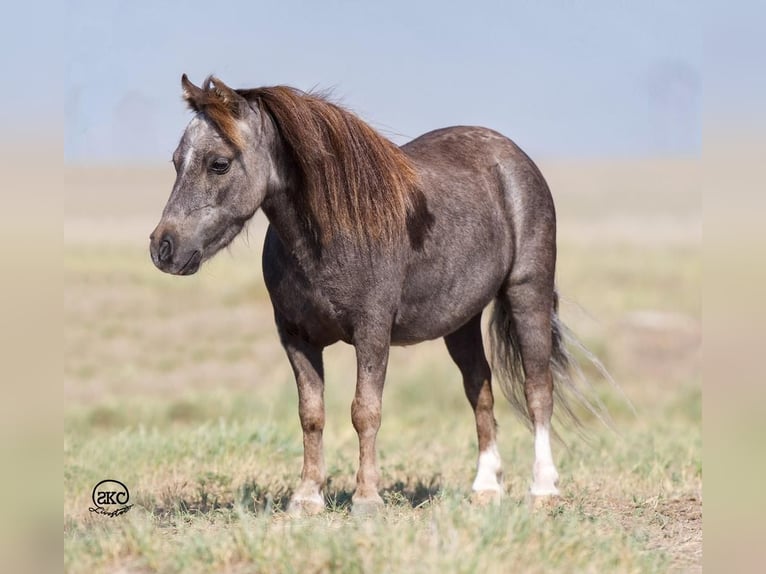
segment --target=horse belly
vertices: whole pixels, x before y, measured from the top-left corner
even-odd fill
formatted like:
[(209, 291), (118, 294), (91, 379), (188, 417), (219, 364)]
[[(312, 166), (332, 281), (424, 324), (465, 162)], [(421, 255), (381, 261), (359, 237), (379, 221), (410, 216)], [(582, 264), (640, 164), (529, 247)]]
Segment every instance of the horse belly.
[(498, 261), (489, 258), (482, 260), (465, 261), (462, 268), (447, 269), (453, 273), (436, 273), (436, 266), (425, 266), (415, 269), (408, 278), (400, 305), (395, 318), (391, 338), (394, 345), (406, 345), (439, 338), (452, 333), (485, 308), (495, 297), (507, 275), (507, 269)]

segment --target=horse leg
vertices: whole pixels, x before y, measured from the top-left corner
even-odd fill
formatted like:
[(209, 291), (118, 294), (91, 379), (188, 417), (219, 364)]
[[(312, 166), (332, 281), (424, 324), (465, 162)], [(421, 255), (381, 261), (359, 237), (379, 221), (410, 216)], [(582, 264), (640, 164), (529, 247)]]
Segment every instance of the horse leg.
[(550, 365), (552, 349), (552, 336), (551, 315), (553, 307), (553, 281), (548, 279), (532, 280), (511, 284), (506, 302), (510, 307), (515, 327), (519, 340), (522, 360), (525, 376), (524, 388), (527, 408), (535, 433), (535, 460), (533, 468), (533, 481), (530, 491), (533, 496), (547, 496), (560, 494), (556, 486), (559, 477), (553, 462), (550, 439), (551, 419), (553, 407), (553, 380)]
[(355, 343), (357, 360), (357, 379), (356, 390), (351, 409), (352, 421), (359, 438), (359, 466), (356, 479), (356, 489), (352, 499), (352, 513), (357, 514), (367, 514), (376, 512), (379, 507), (383, 505), (383, 501), (378, 492), (379, 482), (379, 475), (376, 457), (376, 438), (381, 422), (382, 395), (389, 351), (389, 337), (376, 342), (366, 340)]
[(481, 331), (481, 312), (461, 328), (444, 338), (449, 353), (461, 372), (466, 395), (474, 412), (475, 417), (479, 451), (476, 476), (472, 487), (475, 501), (483, 503), (499, 498), (502, 494), (502, 466), (496, 443), (496, 423), (493, 412), (494, 401), (491, 385), (491, 371), (485, 355)]
[(325, 419), (323, 392), (324, 388), (324, 379), (322, 355), (322, 348), (316, 347), (300, 340), (287, 338), (282, 341), (294, 372), (297, 385), (299, 401), (299, 414), (303, 435), (304, 457), (300, 484), (292, 496), (289, 505), (289, 512), (297, 514), (316, 514), (324, 510), (325, 505), (322, 490), (325, 480), (325, 471), (323, 455), (322, 437)]

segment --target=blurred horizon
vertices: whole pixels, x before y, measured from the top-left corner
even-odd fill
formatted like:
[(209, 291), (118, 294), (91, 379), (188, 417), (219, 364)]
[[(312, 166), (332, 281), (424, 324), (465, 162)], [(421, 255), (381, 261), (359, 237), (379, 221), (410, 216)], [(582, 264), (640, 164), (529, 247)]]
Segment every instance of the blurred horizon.
[(384, 6), (363, 6), (337, 1), (318, 5), (292, 0), (275, 5), (240, 5), (234, 19), (227, 8), (212, 14), (210, 5), (190, 1), (181, 12), (168, 3), (130, 3), (81, 0), (70, 4), (65, 85), (65, 161), (70, 164), (158, 164), (168, 160), (191, 116), (180, 99), (180, 75), (185, 72), (198, 84), (212, 72), (234, 88), (285, 83), (301, 89), (332, 88), (333, 96), (399, 145), (432, 129), (457, 124), (486, 125), (512, 138), (533, 157), (562, 158), (697, 157), (701, 149), (703, 49), (701, 11), (690, 1), (660, 4), (622, 5), (555, 2), (544, 5), (489, 2), (458, 8), (430, 1), (411, 6), (397, 0)]

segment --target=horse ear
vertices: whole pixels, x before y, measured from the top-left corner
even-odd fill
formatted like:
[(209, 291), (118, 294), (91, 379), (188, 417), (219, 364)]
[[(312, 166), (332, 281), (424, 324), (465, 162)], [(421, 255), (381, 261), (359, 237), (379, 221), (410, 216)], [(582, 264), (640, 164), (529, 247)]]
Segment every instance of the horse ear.
[(183, 91), (183, 97), (189, 107), (195, 112), (201, 112), (206, 96), (205, 91), (195, 85), (189, 80), (187, 75), (184, 73), (181, 79), (181, 83)]
[(247, 100), (216, 77), (210, 76), (205, 83), (205, 90), (210, 94), (219, 99), (234, 116), (238, 118), (242, 117), (244, 111), (248, 106)]

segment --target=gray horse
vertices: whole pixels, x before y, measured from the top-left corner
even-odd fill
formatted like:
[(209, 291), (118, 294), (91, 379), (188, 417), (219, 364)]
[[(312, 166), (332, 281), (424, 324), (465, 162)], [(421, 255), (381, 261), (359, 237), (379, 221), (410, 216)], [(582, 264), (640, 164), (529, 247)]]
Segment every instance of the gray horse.
[(357, 117), (321, 96), (281, 86), (235, 91), (211, 76), (199, 88), (182, 76), (183, 97), (195, 113), (172, 158), (178, 176), (160, 222), (151, 235), (151, 258), (159, 270), (187, 276), (232, 240), (260, 207), (270, 220), (263, 251), (264, 278), (271, 298), (277, 329), (296, 378), (304, 447), (302, 478), (290, 501), (291, 511), (313, 513), (324, 509), (323, 487), (326, 477), (323, 456), (324, 401), (323, 348), (341, 340), (355, 347), (358, 377), (350, 415), (359, 440), (359, 465), (352, 509), (365, 513), (381, 505), (375, 440), (381, 423), (382, 395), (390, 345), (412, 344), (441, 337), (462, 374), (465, 392), (475, 415), (479, 453), (473, 492), (478, 501), (502, 495), (502, 471), (497, 446), (490, 369), (482, 343), (481, 318), (484, 307), (495, 300), (491, 332), (494, 369), (506, 396), (529, 420), (536, 436), (531, 495), (557, 495), (558, 474), (550, 451), (554, 387), (574, 386), (557, 311), (558, 299), (554, 284), (556, 256), (556, 226), (554, 206), (548, 186), (534, 162), (509, 139), (491, 130), (478, 127), (451, 127), (430, 132), (398, 148)]

